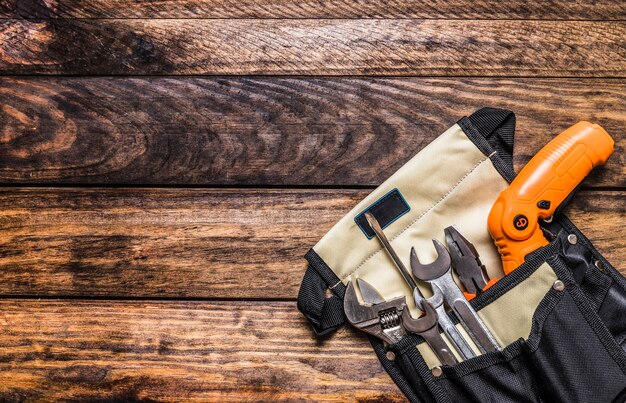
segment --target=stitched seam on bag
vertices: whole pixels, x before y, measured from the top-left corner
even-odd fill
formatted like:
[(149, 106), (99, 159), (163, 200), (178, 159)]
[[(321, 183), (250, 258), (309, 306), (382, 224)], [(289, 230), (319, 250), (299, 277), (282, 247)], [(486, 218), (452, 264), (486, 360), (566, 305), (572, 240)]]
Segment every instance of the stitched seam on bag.
[(394, 218), (383, 226), (382, 224), (381, 227), (383, 229), (390, 225), (401, 217), (405, 214), (410, 211), (410, 207), (398, 189), (396, 187), (390, 191), (383, 197), (371, 205), (367, 208), (361, 213), (357, 215), (354, 221), (357, 225), (369, 239), (373, 238), (376, 235), (369, 236), (366, 231), (357, 220), (361, 216), (368, 211), (372, 211), (374, 207), (375, 207), (389, 200), (393, 197), (401, 202), (406, 208)]
[[(390, 242), (391, 242), (400, 236), (419, 221), (426, 215), (441, 203), (459, 186), (481, 165), (485, 162), (490, 161), (490, 157), (486, 157), (480, 161), (462, 176), (457, 183), (453, 186), (437, 201), (428, 208), (397, 234), (390, 238)], [(351, 272), (346, 275), (337, 283), (331, 287), (331, 289), (335, 287), (357, 272), (362, 266), (384, 249), (381, 247), (367, 257), (360, 263)]]
[[(605, 351), (610, 358), (622, 371), (626, 376), (626, 367), (622, 364), (623, 358), (621, 360), (620, 357), (616, 357), (616, 354), (612, 352), (605, 343), (605, 337), (596, 328), (595, 324), (589, 319), (587, 314), (583, 313), (583, 308), (579, 304), (577, 300), (569, 289), (566, 290), (574, 302), (579, 312), (585, 321), (596, 337), (597, 341)], [(618, 344), (618, 348), (617, 353), (619, 353), (622, 347)]]

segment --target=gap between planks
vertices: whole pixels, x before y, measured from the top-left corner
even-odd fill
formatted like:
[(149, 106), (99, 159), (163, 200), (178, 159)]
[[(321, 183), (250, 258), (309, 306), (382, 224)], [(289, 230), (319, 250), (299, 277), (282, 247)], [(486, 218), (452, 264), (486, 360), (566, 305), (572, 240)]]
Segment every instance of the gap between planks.
[(45, 2), (18, 0), (1, 0), (0, 5), (0, 17), (47, 18), (254, 18), (282, 18), (286, 19), (317, 18), (389, 18), (460, 19), (589, 20), (613, 20), (626, 19), (626, 6), (619, 0), (604, 0), (591, 2), (583, 0), (569, 1), (560, 0), (552, 1), (548, 4), (521, 0), (499, 1), (471, 0), (449, 0), (433, 2), (426, 0), (396, 0), (357, 2), (345, 0), (309, 1), (272, 0), (261, 3), (249, 0), (229, 1), (205, 0), (189, 0), (184, 2), (170, 1), (161, 1), (156, 4), (126, 0), (113, 1), (109, 0), (49, 0)]

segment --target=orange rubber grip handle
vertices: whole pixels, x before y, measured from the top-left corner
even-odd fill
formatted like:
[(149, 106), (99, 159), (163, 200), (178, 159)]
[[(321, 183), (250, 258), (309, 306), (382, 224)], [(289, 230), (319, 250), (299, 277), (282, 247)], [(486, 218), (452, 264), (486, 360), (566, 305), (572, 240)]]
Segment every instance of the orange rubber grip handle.
[[(498, 281), (498, 278), (491, 278), (489, 282), (483, 287), (482, 291), (485, 291), (492, 286)], [(465, 298), (469, 301), (475, 298), (476, 296), (476, 294), (469, 293), (464, 291), (463, 293), (464, 293)]]
[(501, 255), (504, 272), (508, 274), (523, 263), (527, 254), (548, 244), (538, 224), (538, 219), (549, 219), (594, 167), (604, 165), (614, 150), (614, 141), (601, 126), (582, 121), (572, 126), (560, 134), (543, 147), (526, 165), (508, 187), (500, 194), (490, 212), (488, 219), (489, 231)]

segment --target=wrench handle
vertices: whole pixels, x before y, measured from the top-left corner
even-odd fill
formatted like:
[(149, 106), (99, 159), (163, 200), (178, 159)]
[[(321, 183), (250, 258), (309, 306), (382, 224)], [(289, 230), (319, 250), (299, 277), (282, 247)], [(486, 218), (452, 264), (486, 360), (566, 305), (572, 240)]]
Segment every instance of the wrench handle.
[(487, 352), (499, 351), (499, 346), (494, 337), (477, 315), (476, 311), (465, 301), (459, 300), (454, 303), (452, 307), (454, 311), (459, 317), (460, 321), (479, 347)]
[(450, 318), (445, 310), (444, 306), (440, 305), (436, 310), (437, 311), (439, 323), (445, 333), (464, 359), (475, 357), (475, 354), (467, 342), (463, 337)]
[(442, 364), (447, 365), (453, 365), (459, 362), (451, 351), (439, 332), (438, 326), (436, 326), (420, 334), (425, 340), (426, 342), (438, 357)]

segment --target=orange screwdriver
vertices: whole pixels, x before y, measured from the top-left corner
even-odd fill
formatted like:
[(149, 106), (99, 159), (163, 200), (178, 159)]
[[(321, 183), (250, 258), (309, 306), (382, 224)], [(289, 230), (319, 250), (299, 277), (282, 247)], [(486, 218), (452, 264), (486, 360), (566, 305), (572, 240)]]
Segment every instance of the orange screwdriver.
[(539, 225), (539, 219), (548, 220), (554, 215), (558, 208), (566, 203), (583, 180), (595, 166), (604, 165), (614, 150), (614, 141), (601, 126), (587, 122), (581, 121), (567, 129), (552, 140), (537, 153), (520, 172), (507, 189), (501, 192), (490, 212), (488, 219), (488, 229), (501, 255), (504, 271), (507, 275), (523, 263), (527, 254), (548, 244)]

